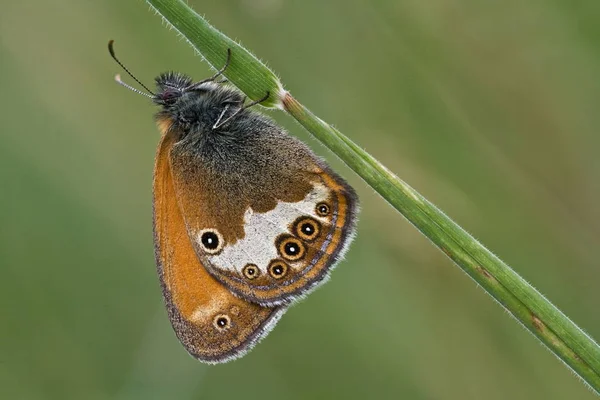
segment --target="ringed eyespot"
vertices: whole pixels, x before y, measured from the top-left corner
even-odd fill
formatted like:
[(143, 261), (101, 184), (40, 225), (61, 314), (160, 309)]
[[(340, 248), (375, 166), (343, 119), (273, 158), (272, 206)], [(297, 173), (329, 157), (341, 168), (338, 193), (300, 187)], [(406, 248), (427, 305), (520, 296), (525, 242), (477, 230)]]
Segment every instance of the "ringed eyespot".
[(268, 268), (269, 275), (276, 279), (279, 279), (283, 277), (287, 274), (288, 269), (288, 265), (284, 262), (280, 260), (273, 260), (270, 264)]
[(247, 264), (242, 270), (243, 275), (247, 278), (247, 279), (252, 280), (258, 277), (260, 273), (259, 269), (258, 268), (255, 264)]
[(289, 261), (295, 261), (300, 260), (304, 256), (305, 252), (305, 247), (303, 243), (298, 239), (292, 236), (288, 235), (283, 235), (277, 242), (277, 248), (280, 255), (285, 259)]
[(199, 232), (198, 236), (199, 240), (198, 241), (204, 251), (209, 254), (212, 255), (218, 254), (222, 249), (224, 245), (224, 241), (221, 235), (217, 230), (213, 229), (204, 229)]
[(321, 202), (317, 204), (316, 208), (316, 212), (318, 216), (324, 217), (328, 216), (330, 213), (330, 207), (327, 203), (323, 202)]
[(294, 231), (298, 237), (306, 241), (312, 241), (318, 237), (320, 233), (321, 228), (319, 223), (314, 219), (310, 217), (300, 217), (294, 224)]
[(214, 317), (213, 321), (213, 325), (217, 330), (222, 331), (229, 329), (231, 326), (231, 319), (228, 315), (224, 314), (219, 314)]

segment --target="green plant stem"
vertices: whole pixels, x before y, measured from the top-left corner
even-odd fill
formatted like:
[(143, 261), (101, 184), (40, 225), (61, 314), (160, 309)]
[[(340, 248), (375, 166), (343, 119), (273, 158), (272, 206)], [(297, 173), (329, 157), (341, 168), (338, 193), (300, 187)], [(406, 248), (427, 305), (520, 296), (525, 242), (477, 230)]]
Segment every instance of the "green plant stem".
[(251, 99), (261, 99), (267, 91), (272, 95), (261, 105), (284, 109), (359, 175), (387, 201), (438, 247), (524, 326), (598, 394), (600, 394), (600, 346), (534, 288), (508, 266), (421, 195), (392, 173), (373, 157), (337, 130), (317, 117), (285, 91), (274, 73), (244, 48), (215, 29), (180, 0), (146, 0), (149, 4), (189, 41), (192, 46), (215, 68), (220, 68), (224, 63), (227, 48), (231, 48), (233, 56), (225, 76)]

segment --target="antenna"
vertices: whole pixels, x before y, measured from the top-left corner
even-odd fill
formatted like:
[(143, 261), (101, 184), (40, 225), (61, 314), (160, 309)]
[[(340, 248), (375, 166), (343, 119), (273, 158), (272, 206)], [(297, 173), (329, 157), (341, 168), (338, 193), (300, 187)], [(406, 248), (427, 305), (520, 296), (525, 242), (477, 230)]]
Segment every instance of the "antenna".
[(119, 84), (132, 91), (141, 95), (143, 95), (152, 99), (154, 97), (153, 96), (140, 90), (133, 87), (127, 84), (121, 80), (121, 78), (120, 74), (116, 74), (118, 75), (115, 75), (115, 81)]
[(123, 69), (127, 74), (131, 77), (146, 90), (149, 94), (145, 93), (126, 84), (121, 80), (120, 75), (115, 75), (115, 79), (118, 83), (131, 90), (135, 92), (153, 98), (151, 97), (156, 95), (131, 73), (124, 65), (116, 56), (113, 48), (114, 40), (110, 40), (108, 43), (108, 48), (109, 52), (112, 57)]

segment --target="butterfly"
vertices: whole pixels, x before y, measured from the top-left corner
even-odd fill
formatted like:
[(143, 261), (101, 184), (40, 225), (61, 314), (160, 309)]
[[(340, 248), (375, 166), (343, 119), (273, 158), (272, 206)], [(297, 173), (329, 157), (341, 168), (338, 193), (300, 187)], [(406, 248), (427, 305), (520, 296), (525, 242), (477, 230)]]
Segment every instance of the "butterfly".
[(247, 104), (245, 96), (237, 89), (217, 80), (230, 63), (232, 53), (228, 49), (226, 65), (212, 77), (198, 82), (183, 74), (171, 72), (156, 77), (156, 91), (152, 92), (133, 76), (116, 57), (111, 40), (109, 50), (116, 62), (149, 93), (127, 86), (117, 75), (117, 82), (136, 92), (150, 97), (159, 108), (155, 118), (161, 135), (155, 159), (153, 193), (155, 259), (167, 313), (177, 337), (192, 356), (206, 363), (221, 363), (242, 356), (269, 333), (290, 305), (308, 294), (327, 280), (332, 269), (343, 256), (354, 236), (358, 203), (356, 192), (305, 144), (290, 135), (269, 118), (250, 108), (269, 97)]

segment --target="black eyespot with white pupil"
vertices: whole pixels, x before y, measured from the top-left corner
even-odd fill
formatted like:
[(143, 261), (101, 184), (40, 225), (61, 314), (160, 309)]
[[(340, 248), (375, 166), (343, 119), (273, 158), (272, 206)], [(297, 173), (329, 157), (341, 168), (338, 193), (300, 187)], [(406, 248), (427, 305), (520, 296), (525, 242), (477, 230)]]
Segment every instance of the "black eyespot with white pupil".
[(330, 213), (330, 208), (328, 204), (324, 202), (320, 202), (322, 203), (317, 204), (316, 209), (317, 215), (321, 216), (322, 217), (328, 216)]
[(207, 229), (200, 232), (200, 243), (202, 247), (207, 253), (212, 254), (217, 254), (222, 248), (224, 243), (222, 238), (220, 234), (216, 230), (212, 229)]
[(299, 260), (305, 255), (305, 248), (303, 243), (298, 239), (290, 235), (282, 235), (277, 242), (278, 251), (282, 258), (286, 259), (284, 260), (295, 261)]
[(293, 226), (293, 230), (298, 237), (303, 240), (310, 242), (314, 240), (318, 237), (320, 233), (321, 227), (320, 223), (315, 219), (311, 217), (302, 217), (294, 222)]
[(294, 243), (286, 243), (284, 246), (284, 250), (287, 255), (292, 256), (296, 256), (300, 251), (300, 249), (298, 245)]
[(276, 279), (279, 279), (283, 277), (287, 274), (288, 269), (288, 265), (282, 261), (280, 260), (275, 260), (273, 261), (272, 261), (268, 268), (268, 269), (270, 276)]
[(314, 227), (312, 224), (308, 223), (303, 223), (300, 228), (303, 234), (311, 236), (315, 231)]
[(231, 326), (231, 319), (228, 315), (224, 314), (218, 314), (213, 320), (213, 324), (214, 326), (217, 330), (222, 331), (230, 328)]
[(218, 248), (219, 244), (219, 239), (217, 235), (213, 232), (205, 232), (202, 236), (201, 240), (202, 240), (203, 245), (208, 249), (214, 250), (214, 249)]
[(259, 274), (259, 270), (257, 266), (253, 264), (248, 264), (242, 269), (243, 274), (247, 279), (251, 280), (256, 278)]

